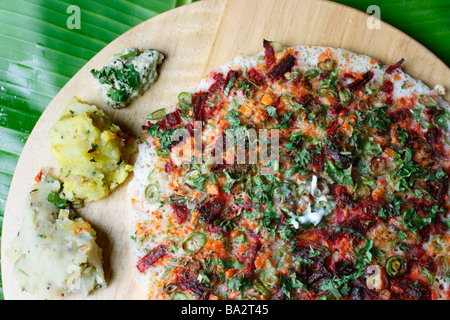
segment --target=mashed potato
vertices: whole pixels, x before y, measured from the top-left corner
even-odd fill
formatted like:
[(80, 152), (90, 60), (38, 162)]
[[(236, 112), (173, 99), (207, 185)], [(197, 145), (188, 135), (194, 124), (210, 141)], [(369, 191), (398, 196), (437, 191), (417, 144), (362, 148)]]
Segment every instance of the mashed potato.
[(125, 180), (133, 168), (128, 162), (132, 154), (137, 151), (137, 146), (133, 137), (125, 135), (117, 125), (113, 124), (107, 115), (96, 107), (83, 102), (75, 97), (73, 101), (66, 107), (60, 119), (50, 130), (50, 141), (53, 153), (61, 167), (60, 177), (63, 182), (63, 194), (66, 199), (75, 202), (79, 200), (88, 201), (98, 200), (106, 196)]
[(102, 251), (95, 242), (96, 238), (96, 233), (89, 223), (80, 218), (74, 218), (74, 212), (68, 207), (67, 202), (59, 197), (60, 182), (50, 176), (42, 176), (41, 180), (34, 186), (28, 198), (28, 202), (23, 215), (21, 229), (7, 253), (14, 261), (14, 271), (22, 289), (42, 299), (52, 299), (59, 298), (68, 294), (79, 294), (85, 296), (96, 287), (106, 286), (102, 264)]

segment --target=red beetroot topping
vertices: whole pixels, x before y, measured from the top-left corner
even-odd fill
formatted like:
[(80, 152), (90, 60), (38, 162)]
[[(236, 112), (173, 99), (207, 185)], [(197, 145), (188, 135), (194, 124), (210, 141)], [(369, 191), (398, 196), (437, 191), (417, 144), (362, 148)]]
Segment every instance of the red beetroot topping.
[(398, 62), (394, 64), (389, 66), (386, 70), (385, 72), (389, 74), (390, 74), (396, 70), (396, 69), (400, 68), (401, 64), (406, 60), (403, 58), (402, 59), (398, 61)]
[(247, 73), (247, 75), (249, 79), (250, 80), (257, 85), (259, 85), (263, 83), (264, 81), (264, 76), (258, 71), (254, 68), (251, 68)]
[(275, 52), (270, 42), (264, 39), (263, 42), (263, 46), (265, 50), (265, 61), (268, 67), (272, 66), (276, 61)]
[(193, 109), (193, 117), (194, 121), (204, 121), (205, 119), (205, 105), (208, 95), (207, 93), (201, 92), (199, 93), (194, 95), (192, 99)]
[(220, 219), (223, 212), (226, 211), (226, 197), (222, 194), (220, 194), (204, 203), (199, 209), (200, 213), (200, 218), (206, 222), (208, 223), (212, 223), (216, 220)]
[(347, 85), (347, 88), (354, 92), (364, 89), (365, 85), (372, 79), (374, 75), (372, 71), (367, 71), (369, 72), (364, 73), (362, 79), (359, 79)]
[(188, 213), (188, 209), (186, 205), (186, 204), (171, 203), (171, 206), (177, 219), (178, 224), (181, 224), (187, 221)]
[(166, 115), (165, 120), (166, 118), (167, 126), (170, 128), (172, 128), (176, 126), (181, 123), (181, 119), (180, 110), (178, 109), (173, 112)]
[(151, 252), (140, 259), (137, 264), (137, 267), (140, 272), (144, 272), (151, 266), (168, 253), (164, 245), (159, 245), (159, 246), (152, 250)]
[(270, 70), (268, 76), (273, 79), (278, 79), (282, 77), (285, 73), (291, 71), (292, 67), (294, 66), (296, 61), (295, 57), (290, 54), (285, 57), (276, 65)]

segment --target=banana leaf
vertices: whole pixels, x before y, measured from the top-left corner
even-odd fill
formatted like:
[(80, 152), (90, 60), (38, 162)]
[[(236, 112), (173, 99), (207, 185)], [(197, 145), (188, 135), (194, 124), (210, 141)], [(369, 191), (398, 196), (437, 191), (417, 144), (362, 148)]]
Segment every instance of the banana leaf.
[(402, 31), (426, 47), (445, 63), (450, 66), (450, 1), (432, 0), (410, 0), (406, 1), (398, 0), (335, 0), (337, 2), (367, 13), (372, 16), (375, 12), (368, 8), (375, 5), (379, 7), (379, 18), (383, 21)]
[[(76, 72), (101, 49), (120, 35), (136, 25), (156, 15), (176, 7), (196, 1), (195, 0), (74, 0), (0, 0), (0, 189), (0, 238), (3, 215), (10, 184), (18, 158), (27, 139), (42, 112), (55, 95)], [(449, 16), (450, 2), (438, 0), (408, 0), (336, 0), (338, 2), (366, 12), (370, 5), (380, 6), (381, 19), (408, 34), (427, 47), (446, 63), (450, 63), (450, 20)], [(68, 29), (68, 19), (72, 13), (69, 8), (72, 4), (80, 8), (81, 29)], [(0, 300), (3, 296), (0, 277)]]
[[(83, 0), (72, 1), (46, 0), (0, 0), (0, 7), (0, 178), (0, 231), (2, 225), (4, 209), (13, 173), (23, 146), (42, 112), (52, 99), (73, 75), (100, 50), (117, 37), (138, 24), (156, 15), (182, 5), (196, 1), (194, 0)], [(71, 5), (78, 6), (80, 15), (80, 30), (71, 18), (76, 12)], [(0, 299), (4, 298), (0, 279)]]

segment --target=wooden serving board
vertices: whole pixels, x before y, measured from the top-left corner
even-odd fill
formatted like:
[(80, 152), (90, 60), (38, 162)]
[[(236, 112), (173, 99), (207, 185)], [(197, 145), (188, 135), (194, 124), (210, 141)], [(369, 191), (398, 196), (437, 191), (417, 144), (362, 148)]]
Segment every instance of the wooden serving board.
[[(195, 87), (208, 72), (224, 64), (240, 54), (253, 55), (263, 50), (262, 45), (263, 39), (280, 41), (284, 46), (315, 45), (339, 47), (376, 58), (384, 64), (392, 64), (405, 57), (403, 70), (432, 87), (438, 83), (450, 91), (450, 70), (445, 64), (419, 43), (391, 26), (382, 22), (379, 29), (367, 28), (367, 20), (370, 16), (354, 9), (328, 1), (300, 0), (203, 0), (164, 13), (142, 23), (119, 37), (102, 50), (77, 73), (55, 97), (45, 110), (31, 134), (19, 159), (11, 185), (4, 216), (1, 255), (1, 268), (5, 299), (34, 299), (31, 295), (21, 292), (12, 270), (12, 262), (4, 255), (20, 227), (23, 208), (34, 178), (42, 167), (59, 168), (50, 150), (48, 134), (49, 128), (58, 120), (63, 109), (76, 96), (103, 109), (114, 122), (133, 135), (141, 135), (145, 116), (152, 111), (175, 103), (179, 92)], [(129, 239), (126, 189), (129, 180), (105, 199), (89, 204), (79, 211), (83, 218), (90, 222), (97, 231), (99, 245), (103, 248), (104, 267), (108, 286), (91, 294), (89, 299), (145, 299), (145, 294), (132, 278), (133, 263), (130, 258), (128, 248)], [(114, 54), (130, 46), (136, 46), (142, 49), (153, 48), (164, 53), (166, 57), (160, 70), (160, 75), (155, 85), (139, 99), (125, 109), (115, 110), (107, 107), (95, 92), (90, 69), (103, 67)], [(450, 97), (447, 92), (446, 101)]]

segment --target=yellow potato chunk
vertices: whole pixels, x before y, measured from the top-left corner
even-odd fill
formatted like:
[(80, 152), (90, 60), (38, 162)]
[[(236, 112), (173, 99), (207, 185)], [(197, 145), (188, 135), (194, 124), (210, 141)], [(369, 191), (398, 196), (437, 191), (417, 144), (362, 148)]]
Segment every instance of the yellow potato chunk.
[(61, 167), (60, 177), (63, 182), (63, 194), (67, 200), (78, 202), (79, 200), (86, 201), (98, 200), (106, 196), (124, 182), (128, 175), (134, 168), (129, 164), (130, 156), (138, 150), (134, 138), (127, 135), (118, 126), (111, 122), (110, 118), (101, 110), (80, 100), (76, 96), (71, 103), (65, 108), (60, 119), (51, 129), (49, 134), (52, 152)]

